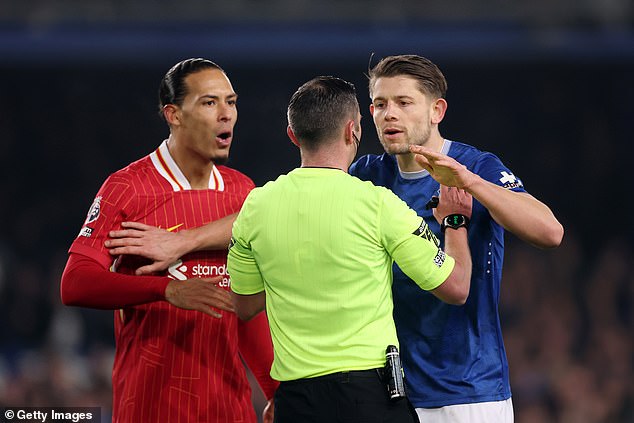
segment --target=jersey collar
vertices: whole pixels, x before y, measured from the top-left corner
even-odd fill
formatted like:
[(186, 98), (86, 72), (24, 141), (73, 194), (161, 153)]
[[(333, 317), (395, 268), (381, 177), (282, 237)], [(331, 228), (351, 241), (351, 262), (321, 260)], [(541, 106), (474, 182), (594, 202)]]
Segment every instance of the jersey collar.
[[(420, 179), (425, 177), (429, 175), (429, 172), (426, 170), (422, 170), (411, 172), (403, 172), (399, 167), (399, 174), (403, 179), (407, 180), (411, 180)], [(443, 144), (441, 148), (440, 153), (444, 154), (448, 154), (449, 149), (451, 148), (452, 141), (444, 139)], [(398, 168), (398, 161), (396, 161), (397, 165)]]
[[(161, 176), (170, 183), (174, 191), (191, 190), (191, 185), (171, 156), (167, 144), (167, 140), (164, 140), (162, 144), (153, 152), (150, 155), (151, 160), (156, 169)], [(221, 174), (215, 165), (213, 165), (209, 180), (208, 188), (213, 190), (224, 191), (224, 181)]]

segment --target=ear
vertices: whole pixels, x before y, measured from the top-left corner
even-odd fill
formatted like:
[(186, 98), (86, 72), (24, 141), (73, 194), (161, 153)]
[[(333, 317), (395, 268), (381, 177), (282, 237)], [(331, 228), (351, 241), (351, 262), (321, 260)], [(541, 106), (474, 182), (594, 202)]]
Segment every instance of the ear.
[(354, 121), (353, 120), (349, 120), (346, 124), (344, 130), (344, 137), (346, 144), (350, 144), (355, 143), (355, 140), (353, 136), (355, 125)]
[(287, 134), (290, 139), (295, 146), (300, 147), (300, 145), (297, 139), (289, 124), (289, 126), (287, 126)]
[(168, 105), (163, 106), (163, 114), (165, 119), (169, 125), (180, 125), (180, 117), (179, 110), (176, 105), (170, 104), (166, 104)]
[(373, 116), (374, 114), (374, 107), (373, 103), (370, 103), (369, 107), (370, 115)]
[(439, 124), (443, 120), (445, 113), (447, 109), (447, 101), (443, 98), (439, 98), (434, 101), (432, 105), (431, 120), (431, 124)]

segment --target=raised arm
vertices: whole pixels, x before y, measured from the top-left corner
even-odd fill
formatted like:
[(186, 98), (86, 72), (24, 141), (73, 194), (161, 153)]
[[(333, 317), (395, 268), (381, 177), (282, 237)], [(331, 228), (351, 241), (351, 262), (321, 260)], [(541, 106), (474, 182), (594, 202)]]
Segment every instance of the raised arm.
[(201, 227), (174, 232), (177, 228), (170, 228), (164, 229), (135, 222), (122, 222), (123, 229), (109, 232), (110, 239), (105, 242), (105, 246), (109, 249), (110, 255), (137, 255), (145, 257), (153, 261), (150, 265), (143, 266), (136, 270), (136, 275), (144, 275), (163, 270), (187, 253), (204, 250), (222, 250), (227, 248), (231, 235), (231, 229), (237, 213), (222, 218)]
[(429, 150), (421, 146), (410, 146), (410, 151), (414, 153), (416, 161), (428, 171), (435, 180), (444, 185), (461, 188), (467, 191), (487, 209), (495, 221), (507, 230), (523, 240), (539, 248), (550, 248), (557, 247), (561, 242), (564, 232), (563, 227), (553, 214), (549, 207), (527, 193), (514, 192), (485, 180), (449, 156)]

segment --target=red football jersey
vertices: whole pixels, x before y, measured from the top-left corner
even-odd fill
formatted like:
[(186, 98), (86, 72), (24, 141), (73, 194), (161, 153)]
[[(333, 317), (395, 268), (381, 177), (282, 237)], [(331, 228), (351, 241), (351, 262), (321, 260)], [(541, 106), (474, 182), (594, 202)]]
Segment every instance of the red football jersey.
[[(217, 319), (200, 312), (180, 309), (162, 300), (115, 311), (116, 352), (113, 371), (113, 422), (256, 422), (249, 383), (238, 350), (238, 322), (235, 313), (220, 311), (224, 317)], [(78, 237), (71, 246), (70, 251), (88, 256), (117, 272), (131, 274), (144, 262), (139, 258), (126, 256), (113, 261), (104, 246), (109, 231), (120, 228), (121, 221), (136, 221), (174, 231), (197, 227), (239, 211), (244, 200), (254, 184), (246, 175), (224, 166), (214, 166), (207, 190), (192, 190), (187, 180), (171, 157), (165, 141), (156, 151), (110, 176), (104, 183), (96, 197)], [(179, 280), (197, 277), (223, 276), (221, 286), (229, 291), (230, 280), (226, 268), (226, 251), (189, 253), (168, 268), (165, 274)]]

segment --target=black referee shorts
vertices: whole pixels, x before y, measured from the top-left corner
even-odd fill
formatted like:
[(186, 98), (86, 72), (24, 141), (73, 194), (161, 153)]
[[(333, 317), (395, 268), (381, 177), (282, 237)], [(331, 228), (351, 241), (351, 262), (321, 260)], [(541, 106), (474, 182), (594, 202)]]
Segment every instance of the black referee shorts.
[(406, 398), (393, 402), (389, 399), (386, 387), (382, 380), (378, 369), (369, 370), (343, 372), (312, 378), (281, 382), (275, 394), (275, 423), (417, 423), (418, 419)]

